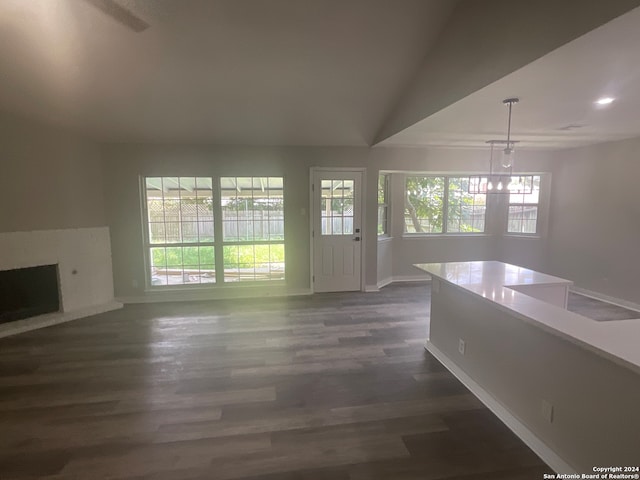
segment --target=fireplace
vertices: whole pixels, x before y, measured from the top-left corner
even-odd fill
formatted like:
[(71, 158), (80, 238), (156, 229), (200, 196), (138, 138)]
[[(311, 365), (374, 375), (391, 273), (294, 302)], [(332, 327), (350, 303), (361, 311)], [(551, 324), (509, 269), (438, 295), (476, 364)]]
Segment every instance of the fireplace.
[(60, 299), (58, 283), (58, 270), (57, 265), (46, 265), (34, 267), (0, 271), (0, 324), (53, 312), (58, 312), (60, 308)]

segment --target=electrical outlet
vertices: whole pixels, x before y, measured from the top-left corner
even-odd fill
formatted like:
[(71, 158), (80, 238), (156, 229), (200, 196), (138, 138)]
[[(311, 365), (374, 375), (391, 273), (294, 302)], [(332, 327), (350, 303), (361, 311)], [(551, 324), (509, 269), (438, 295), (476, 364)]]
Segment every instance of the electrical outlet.
[(138, 280), (137, 279), (133, 279), (132, 282), (132, 287), (134, 288), (138, 288), (139, 286)]
[(549, 423), (553, 422), (554, 411), (553, 406), (549, 401), (543, 399), (541, 402), (541, 408), (540, 412), (542, 417), (543, 418)]
[(465, 355), (466, 348), (466, 344), (464, 340), (463, 339), (459, 339), (459, 341), (458, 350), (461, 355)]

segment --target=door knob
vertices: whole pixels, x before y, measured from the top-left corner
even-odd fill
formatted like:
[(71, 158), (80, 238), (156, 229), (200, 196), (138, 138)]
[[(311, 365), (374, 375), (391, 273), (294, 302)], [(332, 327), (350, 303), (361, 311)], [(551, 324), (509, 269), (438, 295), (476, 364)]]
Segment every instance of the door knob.
[(360, 241), (360, 237), (358, 236), (354, 238), (354, 241)]

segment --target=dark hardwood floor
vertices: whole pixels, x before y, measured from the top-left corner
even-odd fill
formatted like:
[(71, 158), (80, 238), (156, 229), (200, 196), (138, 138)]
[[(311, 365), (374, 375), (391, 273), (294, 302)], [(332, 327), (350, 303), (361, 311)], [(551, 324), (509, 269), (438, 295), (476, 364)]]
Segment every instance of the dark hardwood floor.
[(595, 299), (573, 292), (569, 292), (568, 303), (567, 309), (571, 311), (587, 317), (597, 321), (611, 321), (635, 319), (640, 319), (640, 312)]
[(147, 480), (244, 479), (263, 480), (466, 479), (538, 479), (551, 470), (517, 438), (423, 348), (429, 313), (429, 290), (425, 284), (403, 284), (386, 287), (379, 293), (326, 294), (285, 299), (130, 305), (121, 310), (0, 340), (0, 479), (108, 479)]

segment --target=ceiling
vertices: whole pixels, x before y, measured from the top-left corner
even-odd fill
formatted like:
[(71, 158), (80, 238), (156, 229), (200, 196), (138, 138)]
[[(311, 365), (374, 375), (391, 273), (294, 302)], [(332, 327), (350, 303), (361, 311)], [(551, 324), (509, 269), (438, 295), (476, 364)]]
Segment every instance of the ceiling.
[[(640, 136), (640, 25), (640, 8), (636, 8), (563, 46), (379, 143), (379, 145), (470, 147), (482, 146), (489, 139), (502, 139), (506, 137), (508, 111), (502, 104), (503, 99), (514, 96), (520, 98), (520, 103), (513, 107), (512, 138), (521, 141), (521, 146), (531, 148), (565, 148)], [(593, 101), (605, 96), (617, 98), (612, 104), (606, 107), (598, 107)]]
[(429, 50), (455, 6), (455, 0), (117, 0), (151, 27), (137, 34), (84, 0), (1, 0), (0, 5), (0, 108), (77, 131), (99, 140), (111, 142), (150, 142), (282, 145), (368, 145)]

